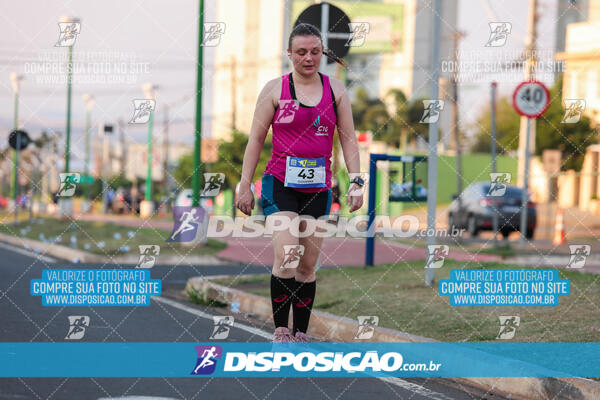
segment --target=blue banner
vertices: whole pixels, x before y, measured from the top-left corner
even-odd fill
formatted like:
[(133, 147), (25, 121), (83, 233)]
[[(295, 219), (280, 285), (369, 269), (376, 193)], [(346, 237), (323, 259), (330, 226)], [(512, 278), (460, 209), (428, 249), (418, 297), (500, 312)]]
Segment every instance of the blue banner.
[(582, 343), (400, 343), (242, 343), (214, 342), (210, 343), (0, 343), (0, 377), (566, 377), (570, 376), (600, 377), (600, 342)]
[(151, 296), (160, 296), (162, 289), (162, 282), (158, 279), (150, 279), (150, 270), (144, 269), (44, 269), (42, 273), (42, 279), (31, 279), (30, 284), (30, 295), (42, 297), (42, 305), (47, 306), (149, 306)]
[(438, 286), (438, 295), (450, 297), (450, 305), (455, 306), (557, 306), (559, 302), (559, 296), (567, 296), (570, 292), (570, 282), (566, 279), (560, 279), (556, 269), (451, 269), (449, 279), (441, 279)]

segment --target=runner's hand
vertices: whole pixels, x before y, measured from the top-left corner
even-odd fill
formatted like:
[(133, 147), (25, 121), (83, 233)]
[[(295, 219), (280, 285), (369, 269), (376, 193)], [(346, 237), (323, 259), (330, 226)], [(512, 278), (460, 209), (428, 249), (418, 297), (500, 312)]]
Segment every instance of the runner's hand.
[(347, 205), (350, 206), (350, 212), (353, 212), (361, 208), (363, 204), (363, 199), (364, 187), (354, 183), (349, 186), (347, 197), (348, 200)]
[(251, 213), (254, 208), (254, 202), (255, 204), (254, 195), (249, 186), (245, 188), (240, 187), (237, 198), (236, 203), (236, 207), (246, 215), (251, 215)]

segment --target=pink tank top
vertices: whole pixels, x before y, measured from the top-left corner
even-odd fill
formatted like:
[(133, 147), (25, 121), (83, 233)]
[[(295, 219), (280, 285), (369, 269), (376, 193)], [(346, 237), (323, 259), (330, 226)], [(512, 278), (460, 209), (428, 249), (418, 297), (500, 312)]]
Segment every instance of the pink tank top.
[(333, 105), (329, 77), (322, 73), (323, 87), (321, 100), (315, 107), (308, 107), (300, 105), (299, 101), (293, 99), (290, 92), (290, 74), (282, 75), (282, 87), (279, 104), (272, 119), (273, 143), (273, 153), (265, 169), (265, 174), (271, 174), (281, 182), (285, 182), (286, 156), (313, 158), (325, 157), (326, 166), (326, 187), (306, 188), (293, 188), (296, 190), (307, 193), (325, 191), (331, 188), (331, 162), (333, 139), (337, 118)]

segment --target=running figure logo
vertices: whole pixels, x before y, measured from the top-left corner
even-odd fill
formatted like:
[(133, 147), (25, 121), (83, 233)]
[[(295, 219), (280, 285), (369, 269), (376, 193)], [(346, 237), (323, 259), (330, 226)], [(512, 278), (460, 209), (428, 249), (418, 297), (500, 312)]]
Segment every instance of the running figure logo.
[(299, 103), (295, 100), (279, 100), (279, 113), (276, 117), (273, 123), (289, 123), (294, 120), (295, 112), (299, 110)]
[(301, 257), (304, 255), (304, 251), (305, 249), (303, 245), (283, 245), (284, 251), (284, 259), (280, 269), (292, 269), (297, 268)]
[(441, 268), (443, 265), (446, 257), (448, 257), (449, 251), (449, 245), (428, 245), (427, 248), (428, 254), (426, 263), (425, 268)]
[(487, 196), (495, 197), (499, 197), (504, 196), (505, 192), (506, 192), (507, 186), (510, 182), (511, 178), (511, 173), (490, 173), (491, 184), (487, 194)]
[(352, 22), (348, 23), (351, 34), (349, 38), (345, 44), (346, 47), (359, 47), (363, 45), (365, 41), (367, 35), (370, 31), (370, 24), (366, 22)]
[(440, 112), (444, 107), (444, 100), (435, 99), (433, 100), (423, 100), (424, 112), (422, 117), (419, 122), (427, 124), (434, 123), (438, 122)]
[(174, 226), (171, 234), (167, 241), (172, 242), (189, 242), (194, 240), (198, 232), (198, 228), (203, 222), (205, 210), (201, 207), (175, 206), (173, 209)]
[(156, 245), (139, 245), (140, 256), (136, 268), (152, 268), (156, 261), (156, 259), (160, 252), (160, 246)]
[(75, 193), (77, 183), (80, 183), (80, 173), (59, 173), (60, 181), (60, 186), (56, 196), (61, 197), (72, 197)]
[(230, 328), (233, 327), (234, 321), (234, 316), (213, 316), (214, 328), (212, 333), (208, 339), (218, 340), (227, 339), (230, 331)]
[(507, 40), (508, 36), (511, 32), (512, 28), (512, 24), (508, 22), (489, 22), (490, 30), (490, 36), (488, 40), (485, 45), (485, 47), (500, 47), (504, 46)]
[(220, 359), (222, 355), (222, 350), (221, 346), (208, 346), (204, 345), (202, 346), (195, 346), (198, 357), (196, 365), (191, 375), (207, 375), (211, 374), (215, 371), (217, 363), (217, 359)]
[(80, 22), (60, 22), (58, 23), (60, 31), (59, 38), (54, 47), (69, 47), (74, 45), (77, 37), (81, 30), (81, 26)]
[(516, 332), (516, 328), (520, 325), (520, 316), (499, 316), (500, 324), (500, 329), (498, 335), (495, 339), (508, 340), (514, 338)]
[(144, 124), (148, 122), (150, 117), (150, 113), (155, 110), (156, 103), (154, 99), (133, 99), (134, 107), (134, 114), (128, 124)]
[(570, 251), (570, 259), (566, 267), (567, 268), (583, 268), (585, 265), (587, 257), (591, 254), (591, 245), (569, 245)]
[(89, 327), (90, 317), (88, 316), (68, 316), (69, 322), (69, 330), (65, 338), (67, 340), (75, 340), (82, 339), (84, 336), (86, 327)]
[(204, 173), (204, 178), (205, 184), (204, 188), (202, 192), (202, 196), (206, 197), (210, 197), (215, 196), (219, 193), (221, 186), (224, 185), (225, 177), (225, 173)]
[(204, 38), (202, 46), (209, 47), (214, 47), (219, 45), (221, 37), (225, 32), (226, 24), (223, 22), (213, 22), (211, 23), (204, 23)]
[(575, 123), (579, 122), (581, 116), (586, 107), (586, 101), (583, 99), (565, 99), (565, 113), (561, 122), (567, 124)]
[(357, 316), (358, 322), (358, 327), (357, 332), (354, 338), (356, 340), (360, 340), (371, 339), (374, 333), (376, 325), (377, 327), (379, 320), (378, 316)]

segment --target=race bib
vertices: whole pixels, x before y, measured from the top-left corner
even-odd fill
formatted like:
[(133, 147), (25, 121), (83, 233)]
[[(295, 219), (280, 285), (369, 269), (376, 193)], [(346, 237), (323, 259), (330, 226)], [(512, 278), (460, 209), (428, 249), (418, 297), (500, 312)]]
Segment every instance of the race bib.
[(323, 187), (327, 186), (325, 182), (326, 177), (325, 164), (325, 158), (304, 158), (287, 156), (286, 161), (286, 169), (284, 186), (289, 187), (302, 188)]

